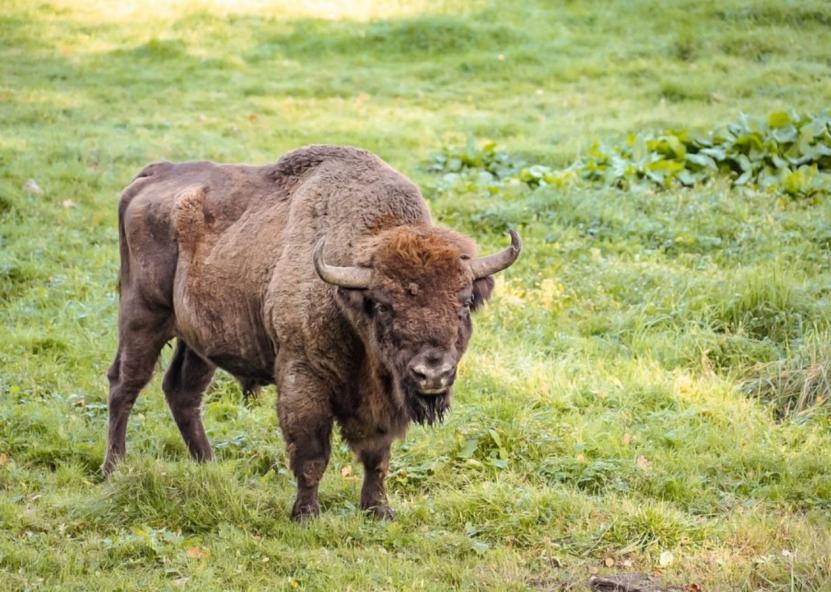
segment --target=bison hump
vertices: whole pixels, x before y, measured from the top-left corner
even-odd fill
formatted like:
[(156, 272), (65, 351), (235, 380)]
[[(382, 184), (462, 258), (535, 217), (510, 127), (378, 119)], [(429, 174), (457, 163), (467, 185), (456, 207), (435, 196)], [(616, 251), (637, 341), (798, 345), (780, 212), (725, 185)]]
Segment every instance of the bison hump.
[(325, 162), (333, 160), (351, 162), (359, 167), (369, 162), (377, 164), (378, 158), (365, 150), (349, 146), (323, 145), (311, 145), (289, 152), (282, 157), (271, 167), (270, 175), (275, 183), (288, 193), (292, 191), (296, 184), (310, 172)]

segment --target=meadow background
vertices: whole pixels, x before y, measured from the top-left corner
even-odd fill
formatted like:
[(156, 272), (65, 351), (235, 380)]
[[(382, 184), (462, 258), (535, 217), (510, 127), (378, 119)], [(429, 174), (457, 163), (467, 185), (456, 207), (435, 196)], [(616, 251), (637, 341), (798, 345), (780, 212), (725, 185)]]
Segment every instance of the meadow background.
[[(563, 168), (597, 141), (620, 142), (628, 133), (663, 128), (712, 129), (747, 113), (763, 116), (786, 109), (815, 113), (831, 105), (831, 5), (821, 0), (565, 2), (430, 1), (279, 2), (3, 0), (0, 6), (0, 586), (4, 590), (585, 590), (591, 573), (656, 572), (670, 582), (710, 590), (831, 590), (831, 416), (828, 411), (831, 307), (831, 210), (826, 195), (800, 199), (716, 180), (693, 189), (613, 188), (581, 185), (489, 192), (470, 185), (450, 189), (429, 169), (433, 152), (474, 139), (495, 141), (517, 158)], [(436, 428), (415, 427), (395, 449), (389, 486), (398, 521), (386, 525), (363, 518), (357, 508), (361, 471), (339, 439), (321, 489), (322, 517), (308, 526), (288, 522), (293, 490), (275, 417), (273, 388), (247, 402), (230, 378), (220, 375), (205, 398), (206, 426), (220, 461), (205, 467), (191, 464), (155, 380), (138, 401), (128, 432), (129, 461), (105, 484), (98, 475), (105, 444), (107, 369), (116, 347), (117, 195), (145, 163), (161, 159), (264, 163), (307, 143), (345, 143), (373, 150), (421, 185), (438, 222), (475, 236), (485, 251), (505, 245), (505, 227), (518, 227), (526, 243), (522, 259), (499, 279), (494, 300), (478, 317), (448, 422)]]

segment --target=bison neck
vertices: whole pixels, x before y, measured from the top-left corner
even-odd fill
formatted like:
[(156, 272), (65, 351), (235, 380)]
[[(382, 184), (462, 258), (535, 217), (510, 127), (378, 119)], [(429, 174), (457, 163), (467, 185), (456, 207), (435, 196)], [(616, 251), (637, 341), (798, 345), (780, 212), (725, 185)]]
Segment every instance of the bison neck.
[(403, 396), (396, 387), (392, 374), (378, 361), (367, 355), (361, 343), (361, 355), (354, 358), (361, 361), (355, 369), (354, 378), (335, 396), (334, 407), (335, 413), (348, 439), (367, 441), (378, 439), (388, 440), (403, 437), (410, 422), (410, 418)]

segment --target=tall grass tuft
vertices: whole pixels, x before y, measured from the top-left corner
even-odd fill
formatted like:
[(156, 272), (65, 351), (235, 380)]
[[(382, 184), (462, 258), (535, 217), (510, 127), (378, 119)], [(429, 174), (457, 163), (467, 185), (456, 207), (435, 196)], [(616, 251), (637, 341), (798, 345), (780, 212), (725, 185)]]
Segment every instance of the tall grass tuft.
[(81, 523), (91, 523), (108, 528), (123, 527), (140, 524), (193, 533), (212, 531), (222, 524), (253, 524), (256, 511), (263, 503), (250, 488), (243, 487), (224, 465), (219, 464), (165, 463), (158, 461), (147, 461), (124, 465), (92, 496), (72, 512)]
[(771, 405), (778, 418), (793, 417), (804, 417), (822, 409), (827, 409), (827, 404), (831, 395), (831, 335), (824, 333), (812, 338), (795, 355), (776, 361), (757, 365), (752, 368), (741, 388), (744, 393)]
[(762, 340), (767, 339), (784, 344), (789, 340), (803, 335), (813, 322), (824, 319), (802, 287), (801, 279), (778, 269), (779, 264), (773, 263), (749, 269), (737, 274), (733, 281), (723, 287), (725, 297), (718, 302), (714, 312), (716, 329), (728, 333), (736, 333)]

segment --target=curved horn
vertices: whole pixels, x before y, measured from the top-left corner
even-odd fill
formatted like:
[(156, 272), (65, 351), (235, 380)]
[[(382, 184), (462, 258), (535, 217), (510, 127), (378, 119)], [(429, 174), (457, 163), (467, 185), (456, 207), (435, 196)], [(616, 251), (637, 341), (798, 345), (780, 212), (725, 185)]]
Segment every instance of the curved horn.
[(327, 283), (345, 288), (367, 288), (369, 284), (371, 274), (371, 270), (367, 268), (357, 267), (347, 267), (333, 266), (326, 264), (323, 260), (323, 252), (325, 240), (322, 237), (318, 242), (314, 250), (313, 259), (315, 268), (320, 278)]
[(512, 265), (517, 259), (520, 253), (522, 247), (522, 243), (520, 237), (514, 230), (510, 230), (511, 240), (511, 245), (502, 251), (495, 254), (474, 259), (469, 262), (469, 267), (475, 278), (478, 279), (492, 275), (505, 269)]

